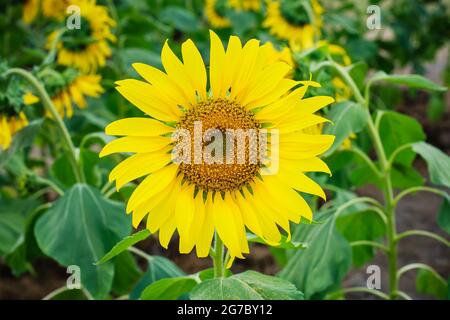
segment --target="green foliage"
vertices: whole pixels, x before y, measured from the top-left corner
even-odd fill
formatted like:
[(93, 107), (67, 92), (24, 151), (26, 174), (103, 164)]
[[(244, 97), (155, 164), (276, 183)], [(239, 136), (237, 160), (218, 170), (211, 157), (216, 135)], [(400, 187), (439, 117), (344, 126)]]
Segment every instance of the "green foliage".
[[(336, 229), (350, 242), (363, 240), (376, 241), (380, 238), (385, 235), (386, 231), (384, 222), (377, 213), (369, 209), (366, 209), (361, 211), (347, 212), (341, 215), (336, 222)], [(369, 261), (374, 257), (375, 251), (373, 247), (364, 245), (365, 246), (356, 246), (352, 247), (352, 252), (353, 264), (357, 267), (362, 267), (365, 263)]]
[(132, 291), (130, 295), (130, 299), (138, 299), (141, 297), (141, 293), (149, 286), (161, 279), (176, 278), (182, 277), (186, 274), (180, 269), (171, 261), (166, 258), (158, 256), (153, 256), (148, 259), (147, 264), (148, 262), (147, 270), (143, 276)]
[(35, 233), (39, 246), (43, 252), (65, 266), (76, 265), (80, 266), (82, 283), (89, 292), (96, 297), (104, 298), (111, 288), (114, 274), (114, 266), (111, 262), (98, 266), (93, 264), (107, 253), (116, 243), (130, 232), (130, 220), (124, 213), (123, 204), (106, 199), (95, 189), (87, 185), (76, 184), (61, 197), (54, 204), (38, 221), (35, 228)]
[(142, 293), (140, 299), (143, 300), (176, 300), (181, 296), (189, 292), (197, 285), (197, 281), (191, 277), (179, 277), (175, 278), (168, 278), (159, 280), (153, 283), (146, 288)]
[(299, 250), (294, 253), (286, 265), (279, 274), (280, 277), (293, 283), (298, 289), (304, 293), (305, 298), (309, 299), (320, 296), (322, 293), (339, 284), (350, 268), (351, 262), (351, 247), (342, 235), (337, 232), (336, 225), (336, 217), (332, 215), (333, 211), (320, 213), (317, 218), (324, 223), (313, 225), (302, 224), (297, 227), (293, 238), (298, 241), (310, 244), (306, 250)]
[(430, 295), (435, 297), (439, 299), (447, 299), (448, 286), (447, 282), (434, 272), (426, 269), (420, 269), (417, 274), (416, 281), (416, 287), (418, 292), (424, 294)]
[(265, 275), (252, 271), (251, 270), (225, 278), (218, 278), (205, 281), (195, 287), (190, 294), (190, 299), (195, 300), (274, 300), (304, 300), (303, 294), (296, 289), (294, 285), (282, 279)]
[(441, 151), (435, 147), (430, 144), (423, 142), (413, 144), (412, 149), (422, 157), (424, 158), (428, 165), (428, 169), (430, 176), (431, 182), (435, 184), (447, 187), (450, 187), (450, 157), (445, 154)]
[(344, 141), (346, 139), (353, 133), (358, 133), (365, 128), (367, 119), (367, 114), (363, 107), (351, 101), (346, 101), (334, 105), (326, 116), (334, 123), (325, 127), (324, 133), (335, 135), (336, 137), (332, 147), (326, 152), (326, 156), (330, 154), (340, 147)]
[(150, 236), (150, 233), (148, 229), (145, 229), (138, 232), (137, 232), (130, 236), (126, 237), (118, 242), (110, 251), (97, 262), (98, 265), (102, 264), (108, 261), (121, 253), (126, 250), (130, 247), (139, 242), (145, 239)]

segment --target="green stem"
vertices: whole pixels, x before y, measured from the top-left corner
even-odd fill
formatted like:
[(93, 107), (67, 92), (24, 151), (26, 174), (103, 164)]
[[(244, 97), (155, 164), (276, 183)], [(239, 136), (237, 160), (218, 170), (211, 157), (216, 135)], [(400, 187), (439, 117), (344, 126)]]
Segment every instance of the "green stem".
[(332, 61), (326, 61), (319, 64), (317, 68), (326, 66), (334, 68), (351, 89), (357, 102), (363, 106), (367, 113), (367, 129), (372, 140), (376, 154), (380, 164), (380, 171), (383, 183), (384, 205), (384, 211), (387, 217), (387, 243), (388, 251), (387, 251), (389, 267), (389, 282), (390, 286), (389, 295), (390, 299), (394, 299), (397, 295), (398, 290), (397, 267), (397, 251), (395, 210), (393, 189), (390, 174), (390, 167), (381, 140), (380, 136), (372, 117), (370, 113), (369, 104), (369, 94), (370, 80), (366, 87), (365, 97), (363, 97), (356, 84), (345, 68)]
[(373, 241), (359, 240), (361, 241), (355, 241), (350, 243), (351, 246), (371, 246), (382, 250), (386, 252), (390, 251), (388, 250), (390, 249), (380, 243)]
[(422, 236), (430, 238), (442, 243), (448, 247), (450, 247), (450, 242), (448, 241), (444, 238), (434, 233), (428, 231), (422, 230), (409, 230), (402, 233), (398, 234), (394, 240), (395, 240), (395, 242), (401, 241), (400, 240), (410, 236)]
[(213, 261), (214, 275), (215, 278), (220, 278), (224, 277), (225, 272), (224, 261), (224, 246), (222, 241), (218, 235), (219, 234), (215, 233), (214, 252), (213, 256), (212, 257)]
[(417, 187), (413, 187), (405, 190), (401, 192), (395, 197), (394, 202), (395, 207), (401, 199), (407, 195), (413, 193), (421, 191), (433, 193), (437, 194), (443, 197), (447, 197), (447, 193), (441, 190), (434, 188), (423, 186), (419, 186)]
[(143, 251), (135, 247), (131, 246), (132, 247), (127, 248), (127, 250), (143, 258), (147, 261), (149, 261), (153, 259), (154, 258)]
[(36, 182), (40, 184), (45, 185), (49, 187), (55, 191), (59, 196), (62, 196), (64, 193), (64, 191), (60, 188), (53, 182), (50, 180), (39, 176), (35, 176)]
[(355, 146), (352, 146), (352, 147), (349, 151), (353, 152), (366, 162), (366, 163), (373, 172), (379, 177), (383, 176), (373, 162), (365, 153)]
[(11, 75), (18, 75), (22, 77), (27, 80), (36, 91), (44, 106), (50, 113), (57, 124), (62, 134), (62, 140), (68, 152), (69, 160), (71, 164), (77, 181), (81, 183), (85, 182), (84, 174), (80, 167), (77, 155), (76, 149), (73, 144), (69, 133), (65, 125), (58, 112), (45, 89), (41, 84), (34, 76), (34, 75), (27, 71), (19, 68), (12, 68), (5, 72), (3, 76), (7, 77)]
[(364, 287), (353, 287), (351, 288), (345, 288), (332, 293), (327, 296), (327, 299), (333, 299), (338, 298), (341, 294), (350, 293), (354, 293), (359, 292), (368, 293), (378, 297), (382, 299), (387, 300), (389, 299), (389, 296), (382, 292), (375, 289), (371, 289)]
[(445, 285), (448, 282), (443, 278), (431, 267), (425, 264), (421, 263), (414, 263), (404, 266), (398, 270), (397, 275), (397, 276), (400, 280), (400, 277), (405, 273), (412, 270), (421, 269), (426, 270), (432, 273), (441, 283)]

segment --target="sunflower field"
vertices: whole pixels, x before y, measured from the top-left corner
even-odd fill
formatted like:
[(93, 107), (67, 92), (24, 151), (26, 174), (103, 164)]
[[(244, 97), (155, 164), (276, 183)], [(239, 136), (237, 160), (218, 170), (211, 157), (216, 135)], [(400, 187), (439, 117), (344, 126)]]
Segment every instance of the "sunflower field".
[(450, 2), (443, 0), (53, 0), (1, 0), (0, 5), (0, 299), (89, 300), (378, 300), (450, 299), (450, 96), (446, 90), (450, 82)]

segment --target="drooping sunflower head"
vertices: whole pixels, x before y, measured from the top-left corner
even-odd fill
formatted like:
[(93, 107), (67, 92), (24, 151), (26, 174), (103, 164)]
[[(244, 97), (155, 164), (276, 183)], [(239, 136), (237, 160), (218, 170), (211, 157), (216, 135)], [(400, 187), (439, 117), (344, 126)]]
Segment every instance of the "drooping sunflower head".
[[(91, 74), (85, 75), (76, 70), (69, 68), (60, 73), (53, 73), (49, 76), (42, 79), (47, 89), (52, 101), (61, 117), (66, 117), (71, 118), (73, 115), (75, 105), (76, 106), (81, 109), (87, 108), (86, 97), (98, 98), (104, 91), (100, 83), (101, 79), (101, 75)], [(33, 104), (39, 101), (39, 99), (28, 92), (24, 99), (29, 104)], [(50, 113), (47, 113), (47, 116), (51, 117)]]
[(266, 16), (263, 25), (268, 28), (273, 35), (281, 39), (290, 41), (303, 48), (307, 48), (312, 47), (316, 37), (319, 36), (321, 24), (321, 14), (323, 10), (317, 0), (268, 0)]
[(261, 0), (228, 0), (229, 4), (230, 7), (236, 10), (253, 11), (257, 12), (260, 11), (261, 7)]
[[(111, 28), (115, 26), (115, 22), (108, 14), (107, 8), (96, 4), (96, 0), (71, 0), (69, 4), (78, 6), (80, 15), (80, 22), (73, 21), (74, 25), (70, 28), (67, 28), (57, 43), (58, 55), (57, 62), (62, 65), (74, 67), (85, 73), (95, 72), (98, 67), (104, 66), (107, 58), (111, 56), (111, 50), (108, 41), (116, 41), (115, 36), (111, 33)], [(57, 30), (49, 35), (47, 43), (48, 48), (50, 48), (58, 34)]]
[(225, 15), (227, 8), (228, 4), (228, 0), (205, 0), (205, 14), (207, 19), (211, 25), (215, 28), (225, 28), (230, 27), (231, 23)]
[(150, 117), (128, 118), (111, 123), (105, 130), (107, 134), (123, 136), (107, 144), (99, 156), (120, 152), (135, 153), (112, 169), (109, 180), (116, 181), (117, 189), (137, 178), (145, 177), (137, 186), (127, 203), (127, 213), (131, 212), (135, 228), (147, 216), (147, 228), (152, 232), (158, 232), (161, 243), (165, 248), (176, 229), (180, 238), (179, 243), (180, 253), (188, 253), (195, 247), (199, 258), (208, 255), (214, 232), (222, 239), (232, 257), (242, 258), (249, 250), (245, 230), (252, 232), (271, 244), (278, 244), (281, 239), (280, 227), (290, 236), (290, 221), (297, 223), (303, 218), (312, 220), (312, 211), (299, 192), (304, 192), (325, 197), (322, 188), (304, 173), (312, 171), (329, 172), (328, 166), (317, 157), (329, 148), (334, 140), (333, 136), (318, 134), (305, 134), (302, 129), (328, 121), (313, 113), (334, 101), (331, 97), (319, 96), (303, 99), (309, 85), (319, 86), (312, 81), (300, 82), (288, 78), (291, 67), (283, 61), (273, 61), (257, 40), (253, 39), (244, 44), (235, 36), (230, 36), (226, 50), (216, 34), (211, 32), (209, 78), (202, 56), (192, 41), (188, 40), (181, 45), (182, 61), (174, 54), (166, 42), (161, 55), (164, 71), (138, 62), (132, 66), (146, 81), (130, 79), (117, 82), (117, 90), (129, 101)]
[(23, 94), (18, 83), (11, 83), (7, 84), (1, 83), (0, 102), (0, 150), (5, 150), (9, 148), (12, 142), (14, 135), (23, 128), (28, 125), (28, 121), (23, 109), (27, 103), (23, 99)]

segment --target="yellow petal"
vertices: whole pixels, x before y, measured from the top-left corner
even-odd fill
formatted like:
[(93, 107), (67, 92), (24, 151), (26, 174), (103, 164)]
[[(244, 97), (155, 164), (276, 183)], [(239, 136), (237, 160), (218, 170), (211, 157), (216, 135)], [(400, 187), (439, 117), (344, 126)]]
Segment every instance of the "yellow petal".
[(140, 177), (154, 172), (162, 168), (171, 162), (171, 156), (169, 153), (159, 152), (150, 153), (136, 154), (131, 156), (120, 163), (112, 170), (109, 176), (109, 182), (116, 181), (116, 188), (119, 189), (124, 185), (131, 181)]
[(224, 71), (226, 67), (225, 62), (225, 51), (222, 43), (219, 37), (210, 29), (210, 37), (211, 41), (210, 46), (210, 84), (213, 95), (216, 98), (224, 97), (226, 93), (229, 88), (223, 83)]
[(158, 97), (158, 93), (152, 85), (144, 82), (132, 79), (116, 81), (117, 86), (116, 90), (120, 92), (126, 99), (145, 113), (153, 117), (163, 121), (175, 121), (178, 119), (178, 115), (172, 109), (171, 105), (162, 100)]
[(155, 137), (124, 137), (116, 139), (106, 144), (98, 156), (103, 157), (115, 153), (125, 152), (138, 153), (146, 153), (156, 151), (168, 146), (171, 142), (170, 138), (157, 136)]
[(158, 171), (153, 173), (144, 179), (137, 187), (132, 194), (128, 202), (126, 211), (130, 212), (136, 207), (145, 201), (149, 198), (163, 191), (170, 183), (174, 179), (178, 169), (177, 165), (169, 165)]
[(201, 55), (194, 43), (189, 39), (182, 44), (182, 52), (183, 60), (186, 71), (192, 80), (192, 84), (195, 88), (200, 97), (204, 100), (208, 99), (207, 98), (206, 91), (207, 80), (206, 69)]
[(105, 128), (105, 132), (107, 135), (130, 136), (139, 136), (143, 137), (148, 136), (157, 136), (165, 134), (173, 131), (174, 129), (166, 125), (159, 121), (153, 119), (147, 118), (127, 118), (118, 120), (111, 123)]
[(178, 86), (184, 93), (189, 100), (189, 103), (193, 105), (196, 103), (196, 99), (195, 88), (192, 84), (191, 80), (185, 69), (184, 65), (182, 63), (170, 48), (166, 40), (161, 53), (161, 60), (164, 67), (171, 80), (175, 82)]

